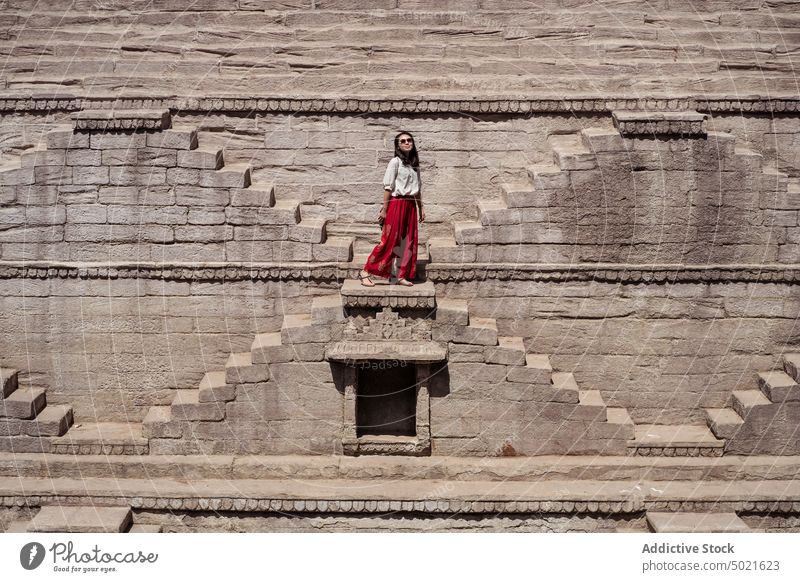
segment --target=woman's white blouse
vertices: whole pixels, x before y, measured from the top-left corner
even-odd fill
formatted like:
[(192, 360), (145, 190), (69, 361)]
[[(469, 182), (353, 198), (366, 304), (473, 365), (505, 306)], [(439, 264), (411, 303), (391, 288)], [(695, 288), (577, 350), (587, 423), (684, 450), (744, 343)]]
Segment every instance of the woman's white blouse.
[(419, 172), (414, 169), (411, 165), (404, 165), (399, 157), (395, 156), (389, 162), (384, 178), (384, 186), (386, 190), (392, 190), (392, 197), (405, 196), (412, 196), (421, 191), (421, 181)]

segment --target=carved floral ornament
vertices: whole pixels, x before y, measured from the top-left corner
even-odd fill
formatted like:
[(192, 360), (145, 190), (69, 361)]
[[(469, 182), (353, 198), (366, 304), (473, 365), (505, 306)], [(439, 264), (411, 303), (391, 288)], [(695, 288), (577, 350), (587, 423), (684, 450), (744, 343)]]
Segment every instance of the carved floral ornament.
[(352, 340), (398, 340), (402, 341), (415, 340), (426, 341), (431, 340), (431, 325), (430, 320), (401, 318), (398, 313), (385, 306), (382, 311), (378, 312), (375, 318), (365, 318), (361, 316), (349, 317), (345, 326), (343, 337)]

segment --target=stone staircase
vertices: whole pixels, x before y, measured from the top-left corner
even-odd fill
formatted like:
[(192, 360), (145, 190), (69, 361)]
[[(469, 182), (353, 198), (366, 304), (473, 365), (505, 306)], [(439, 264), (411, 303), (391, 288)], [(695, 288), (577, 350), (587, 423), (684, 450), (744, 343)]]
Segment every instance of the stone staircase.
[[(311, 2), (291, 8), (280, 2), (243, 5), (232, 11), (224, 0), (212, 0), (201, 3), (181, 3), (180, 12), (146, 2), (124, 13), (115, 6), (82, 5), (64, 1), (9, 6), (4, 10), (5, 34), (0, 43), (5, 65), (2, 81), (6, 94), (28, 94), (31, 90), (92, 95), (123, 93), (130, 95), (219, 93), (265, 91), (291, 96), (330, 94), (381, 95), (401, 81), (408, 95), (498, 93), (565, 95), (586, 95), (586, 78), (592, 78), (591, 92), (610, 95), (629, 93), (656, 95), (695, 94), (699, 78), (706, 93), (741, 95), (767, 91), (792, 93), (798, 38), (792, 4), (779, 2), (713, 3), (655, 1), (633, 5), (626, 3), (607, 7), (589, 4), (576, 11), (574, 5), (557, 0), (536, 3), (456, 1), (447, 3), (447, 11), (418, 10), (392, 0), (372, 3), (368, 11), (356, 3), (313, 6)], [(416, 46), (412, 60), (397, 44), (401, 42)]]
[[(622, 454), (633, 437), (633, 425), (625, 409), (607, 407), (598, 391), (579, 389), (572, 374), (553, 372), (547, 356), (527, 353), (522, 338), (499, 336), (495, 319), (471, 316), (465, 300), (436, 300), (432, 283), (422, 283), (410, 288), (380, 283), (370, 289), (348, 279), (338, 293), (313, 297), (307, 313), (285, 314), (280, 332), (257, 334), (248, 352), (231, 354), (223, 370), (207, 372), (197, 388), (178, 390), (171, 405), (151, 407), (141, 429), (151, 454), (279, 454), (328, 448), (328, 452), (353, 454), (387, 454), (526, 455), (553, 452)], [(371, 436), (365, 439), (357, 437), (347, 402), (357, 396), (347, 372), (360, 362), (386, 361), (415, 361), (418, 380), (417, 437), (410, 439)], [(344, 376), (338, 380), (330, 362), (345, 363)], [(341, 436), (343, 405), (345, 409), (345, 440)], [(411, 339), (428, 332), (430, 340)]]
[(793, 455), (800, 454), (800, 409), (800, 354), (784, 354), (781, 359), (782, 369), (758, 373), (758, 389), (733, 391), (730, 407), (719, 409), (706, 409), (709, 427), (717, 437), (726, 439), (725, 452), (729, 454), (770, 454)]
[(225, 364), (225, 369), (206, 373), (197, 388), (177, 390), (171, 406), (152, 406), (142, 424), (142, 433), (149, 441), (151, 454), (190, 454), (199, 450), (208, 451), (204, 446), (214, 447), (209, 435), (228, 440), (237, 440), (236, 428), (228, 421), (239, 412), (247, 411), (246, 420), (262, 425), (266, 436), (269, 416), (268, 411), (258, 412), (255, 408), (254, 399), (260, 398), (267, 391), (279, 389), (271, 380), (270, 365), (289, 363), (294, 361), (319, 362), (323, 359), (326, 342), (331, 339), (328, 324), (337, 321), (337, 312), (341, 312), (341, 297), (337, 295), (315, 297), (312, 301), (310, 313), (284, 316), (281, 332), (264, 333), (256, 335), (248, 352), (232, 353)]
[(0, 368), (0, 450), (14, 452), (50, 452), (50, 437), (56, 437), (64, 434), (73, 423), (73, 413), (71, 406), (61, 405), (47, 405), (46, 391), (42, 389), (20, 387), (18, 380), (19, 370)]
[[(584, 262), (639, 263), (728, 262), (735, 259), (735, 233), (718, 233), (706, 223), (713, 219), (703, 214), (703, 200), (685, 201), (690, 186), (713, 191), (732, 188), (726, 195), (733, 205), (737, 196), (743, 198), (736, 218), (753, 225), (748, 231), (755, 240), (774, 240), (796, 185), (785, 175), (763, 166), (761, 155), (737, 145), (734, 135), (704, 132), (702, 115), (695, 112), (656, 113), (614, 111), (615, 130), (587, 128), (576, 134), (554, 134), (548, 138), (553, 161), (527, 167), (528, 182), (501, 184), (501, 198), (478, 201), (477, 220), (454, 222), (452, 236), (430, 238), (429, 247), (431, 263), (567, 263)], [(669, 151), (656, 137), (690, 138), (693, 148), (708, 153), (709, 163), (698, 165), (688, 151)], [(713, 241), (687, 249), (663, 231), (674, 223), (681, 225), (681, 237)], [(798, 257), (795, 245), (782, 243), (769, 251), (769, 259), (790, 262)], [(647, 196), (658, 190), (673, 206), (656, 207)], [(662, 182), (652, 184), (654, 171), (663, 173)], [(672, 192), (671, 188), (684, 188), (677, 180), (687, 181), (687, 190)], [(759, 196), (760, 209), (746, 202)], [(687, 204), (699, 206), (687, 214)], [(738, 183), (726, 183), (736, 174)]]
[[(172, 127), (169, 111), (119, 110), (84, 110), (74, 115), (74, 126), (57, 126), (46, 135), (46, 144), (24, 151), (18, 160), (9, 160), (0, 169), (0, 186), (17, 186), (16, 203), (25, 206), (26, 242), (48, 242), (47, 247), (35, 249), (51, 258), (74, 260), (116, 259), (161, 260), (201, 259), (235, 261), (292, 261), (345, 262), (352, 259), (352, 237), (326, 237), (326, 219), (304, 219), (298, 199), (276, 199), (272, 184), (253, 182), (248, 163), (225, 163), (223, 150), (199, 144), (197, 129), (185, 126)], [(33, 258), (24, 245), (8, 246), (4, 259)], [(66, 224), (64, 209), (54, 205), (56, 197), (70, 199)], [(137, 242), (154, 243), (144, 258)], [(72, 197), (85, 199), (87, 203), (73, 203)]]

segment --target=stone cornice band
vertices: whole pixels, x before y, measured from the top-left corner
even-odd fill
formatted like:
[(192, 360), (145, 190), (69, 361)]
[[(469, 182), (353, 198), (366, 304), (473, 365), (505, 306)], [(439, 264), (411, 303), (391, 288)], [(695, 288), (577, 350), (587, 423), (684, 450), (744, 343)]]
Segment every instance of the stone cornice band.
[(678, 499), (650, 500), (641, 499), (609, 500), (574, 499), (570, 500), (495, 500), (441, 499), (437, 500), (311, 499), (285, 499), (194, 496), (190, 497), (150, 496), (124, 496), (52, 494), (48, 495), (9, 495), (0, 497), (0, 507), (38, 507), (46, 505), (125, 505), (141, 510), (218, 511), (302, 513), (354, 513), (419, 512), (441, 514), (480, 514), (515, 513), (580, 514), (584, 513), (625, 514), (647, 511), (690, 511), (703, 512), (728, 510), (764, 513), (800, 511), (800, 500), (774, 500), (728, 499), (711, 501)]
[(609, 112), (617, 110), (677, 111), (692, 110), (707, 113), (800, 113), (800, 98), (791, 96), (766, 98), (758, 96), (742, 97), (733, 96), (697, 97), (650, 97), (646, 98), (604, 97), (529, 98), (501, 97), (478, 99), (441, 98), (435, 99), (334, 98), (230, 97), (177, 97), (173, 96), (151, 97), (79, 97), (67, 95), (43, 95), (27, 97), (0, 97), (0, 113), (29, 113), (47, 111), (79, 111), (87, 109), (168, 109), (173, 113), (241, 113), (347, 113), (354, 114), (377, 113), (436, 113), (501, 114)]
[[(637, 265), (587, 264), (569, 265), (547, 264), (476, 264), (467, 265), (445, 264), (428, 265), (425, 270), (427, 279), (436, 283), (477, 281), (491, 279), (510, 281), (571, 282), (602, 282), (628, 284), (721, 283), (747, 282), (800, 284), (800, 265), (716, 265), (698, 266), (676, 265)], [(300, 281), (335, 282), (356, 277), (360, 266), (349, 263), (262, 263), (254, 264), (216, 263), (66, 263), (39, 261), (0, 261), (0, 279), (149, 279), (183, 281)]]

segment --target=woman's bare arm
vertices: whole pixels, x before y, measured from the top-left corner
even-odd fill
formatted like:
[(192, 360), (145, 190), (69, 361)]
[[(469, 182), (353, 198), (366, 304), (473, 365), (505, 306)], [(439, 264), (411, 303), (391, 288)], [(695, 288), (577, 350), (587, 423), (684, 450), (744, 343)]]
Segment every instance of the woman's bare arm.
[(379, 222), (382, 224), (387, 214), (389, 202), (390, 200), (392, 191), (388, 189), (384, 189), (384, 198), (383, 205), (379, 213)]

